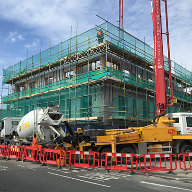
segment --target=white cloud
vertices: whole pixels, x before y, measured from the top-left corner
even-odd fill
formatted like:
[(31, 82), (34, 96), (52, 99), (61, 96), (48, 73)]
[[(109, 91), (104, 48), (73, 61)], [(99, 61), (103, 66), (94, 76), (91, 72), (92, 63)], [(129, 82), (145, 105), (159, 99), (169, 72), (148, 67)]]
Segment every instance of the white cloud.
[(10, 30), (8, 38), (5, 39), (4, 42), (9, 42), (13, 43), (17, 41), (24, 40), (26, 39), (21, 36), (23, 35), (19, 35), (17, 31), (11, 32)]
[[(88, 23), (86, 20), (85, 16), (87, 8), (91, 1), (83, 1), (75, 0), (71, 1), (61, 0), (21, 0), (18, 2), (10, 0), (5, 1), (1, 2), (0, 11), (0, 17), (4, 19), (18, 23), (26, 28), (35, 29), (35, 33), (39, 35), (43, 35), (47, 37), (51, 36), (53, 40), (60, 41), (70, 37), (70, 32), (71, 26), (79, 21), (84, 18), (84, 23), (82, 24)], [(95, 22), (93, 25), (94, 26)]]
[[(63, 40), (69, 39), (71, 30), (71, 26), (73, 26), (73, 31), (72, 36), (74, 36), (76, 32), (76, 25), (78, 22), (78, 34), (83, 32), (99, 24), (103, 21), (95, 16), (97, 14), (104, 18), (108, 15), (109, 21), (118, 26), (118, 0), (62, 0), (21, 0), (19, 1), (7, 0), (1, 2), (0, 11), (0, 16), (2, 19), (17, 23), (21, 26), (29, 29), (39, 37), (37, 38), (44, 37), (51, 38), (52, 42), (52, 45), (59, 43)], [(192, 5), (191, 0), (180, 1), (170, 0), (168, 2), (168, 10), (169, 24), (170, 38), (171, 58), (181, 65), (181, 60), (185, 68), (185, 66), (190, 70), (192, 70), (191, 59), (190, 60), (192, 49), (191, 43), (192, 41), (192, 27), (191, 23), (192, 13)], [(151, 12), (151, 4), (150, 0), (139, 0), (135, 1), (127, 0), (124, 3), (124, 29), (141, 40), (145, 40), (146, 43), (153, 47), (153, 30)], [(164, 2), (162, 2), (162, 16), (164, 20)], [(31, 43), (24, 46), (27, 48), (35, 46)], [(10, 40), (12, 42), (19, 40), (13, 36)], [(166, 55), (166, 44), (164, 44), (164, 50)], [(162, 39), (166, 39), (165, 35)], [(24, 38), (20, 36), (20, 39)]]
[(32, 43), (30, 44), (23, 45), (26, 47), (24, 48), (33, 48), (37, 47), (40, 43), (39, 39), (34, 39)]

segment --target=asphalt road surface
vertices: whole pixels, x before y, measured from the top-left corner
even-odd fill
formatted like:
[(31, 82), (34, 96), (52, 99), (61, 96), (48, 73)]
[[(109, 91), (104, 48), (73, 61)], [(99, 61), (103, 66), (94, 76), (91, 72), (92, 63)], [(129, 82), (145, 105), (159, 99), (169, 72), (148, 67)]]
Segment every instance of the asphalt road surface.
[(118, 191), (135, 192), (133, 191), (146, 192), (152, 191), (163, 192), (173, 191), (175, 192), (192, 191), (192, 184), (174, 180), (163, 179), (150, 176), (150, 177), (140, 174), (135, 174), (131, 175), (127, 172), (119, 172), (115, 171), (107, 172), (105, 170), (99, 169), (97, 171), (93, 169), (86, 169), (76, 168), (68, 169), (67, 167), (63, 167), (60, 169), (53, 165), (42, 166), (39, 164), (34, 164), (31, 162), (24, 162), (12, 160), (4, 161), (6, 160), (0, 160), (0, 192), (9, 192), (13, 191), (24, 192), (39, 192), (44, 191), (49, 192), (64, 191), (79, 191), (77, 192), (86, 191), (93, 191), (97, 192), (108, 191), (113, 191), (120, 192)]

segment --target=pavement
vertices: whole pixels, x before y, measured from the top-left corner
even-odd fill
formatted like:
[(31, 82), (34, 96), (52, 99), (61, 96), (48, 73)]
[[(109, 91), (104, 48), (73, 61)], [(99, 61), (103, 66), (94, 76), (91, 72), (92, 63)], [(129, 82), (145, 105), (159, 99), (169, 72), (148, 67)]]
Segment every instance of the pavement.
[[(188, 183), (192, 183), (192, 166), (191, 169), (187, 170), (188, 171), (182, 170), (180, 169), (179, 162), (177, 164), (177, 169), (173, 171), (162, 171), (148, 172), (146, 173), (142, 172), (139, 170), (133, 173), (138, 174), (142, 175), (141, 174), (148, 176), (158, 177), (158, 178), (174, 180), (178, 181), (182, 181)], [(185, 163), (189, 165), (188, 161)], [(188, 167), (189, 169), (189, 166)]]
[[(177, 165), (173, 164), (175, 163), (172, 164), (173, 168), (177, 166), (177, 167), (178, 168), (173, 171), (164, 171), (142, 172), (138, 167), (138, 170), (133, 172), (129, 172), (129, 174), (144, 175), (147, 177), (153, 177), (172, 180), (180, 181), (188, 183), (192, 183), (192, 166), (190, 166), (192, 163), (189, 164), (189, 161), (186, 161), (186, 166), (188, 169), (187, 171), (180, 169), (179, 161), (177, 161)], [(150, 171), (150, 167), (153, 167), (155, 168), (155, 161), (151, 161), (151, 165), (148, 163), (147, 162), (147, 167)], [(170, 162), (167, 161), (167, 166), (165, 166), (165, 162), (161, 162), (162, 167), (168, 167)], [(117, 170), (108, 170), (111, 171), (119, 171)], [(181, 163), (181, 167), (183, 167), (183, 163)], [(157, 166), (158, 168), (158, 163), (160, 162), (157, 162)], [(141, 168), (144, 169), (144, 167)], [(101, 169), (103, 168), (98, 168)], [(124, 170), (123, 172), (125, 172)]]
[[(172, 172), (164, 172), (166, 171), (159, 172), (161, 171), (157, 172), (152, 172), (148, 173), (147, 177), (148, 175), (151, 176), (158, 177), (163, 179), (167, 179), (181, 181), (188, 183), (192, 183), (192, 170), (185, 171), (183, 170), (178, 169)], [(141, 174), (140, 172), (139, 174)]]

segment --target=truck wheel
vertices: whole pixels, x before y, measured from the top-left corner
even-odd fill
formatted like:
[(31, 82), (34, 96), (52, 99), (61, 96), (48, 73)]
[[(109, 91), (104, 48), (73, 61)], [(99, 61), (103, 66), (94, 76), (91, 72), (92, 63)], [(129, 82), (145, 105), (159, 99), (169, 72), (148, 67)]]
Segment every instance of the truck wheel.
[[(189, 145), (183, 145), (182, 147), (181, 145), (180, 153), (187, 153), (192, 152), (192, 147)], [(185, 157), (185, 161), (188, 161), (189, 159), (192, 160), (192, 157), (187, 158), (189, 157)], [(181, 161), (183, 158), (184, 157), (181, 157)]]
[(181, 153), (185, 153), (192, 152), (192, 147), (189, 145), (184, 145), (182, 146), (181, 147), (180, 153), (181, 151)]
[[(135, 154), (135, 152), (132, 148), (128, 147), (124, 147), (126, 148), (122, 148), (120, 151), (120, 153), (130, 153)], [(125, 164), (126, 164), (126, 158), (124, 157), (122, 157), (122, 163)], [(131, 160), (127, 158), (127, 163), (128, 165), (131, 161)], [(133, 160), (134, 160), (134, 159), (133, 158)]]

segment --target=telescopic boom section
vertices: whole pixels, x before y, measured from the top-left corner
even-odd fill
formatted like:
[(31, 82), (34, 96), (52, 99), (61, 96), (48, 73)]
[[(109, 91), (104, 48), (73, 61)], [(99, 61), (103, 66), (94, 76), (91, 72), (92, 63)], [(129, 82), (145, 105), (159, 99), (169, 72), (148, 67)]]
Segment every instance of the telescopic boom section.
[(160, 0), (153, 0), (153, 9), (152, 13), (153, 27), (154, 49), (154, 62), (155, 78), (156, 96), (157, 112), (156, 110), (157, 115), (161, 114), (162, 113), (166, 110), (166, 99), (165, 80), (164, 69), (163, 50), (162, 31), (161, 17)]
[(123, 29), (123, 0), (119, 0), (119, 28), (122, 29)]
[[(171, 97), (167, 98), (166, 98), (165, 79), (164, 68), (163, 49), (162, 31), (161, 12), (160, 0), (152, 0), (152, 12), (153, 28), (154, 48), (154, 62), (155, 78), (156, 96), (157, 112), (156, 110), (157, 115), (159, 115), (165, 111), (167, 106), (170, 106), (170, 104), (168, 104), (168, 99)], [(170, 86), (172, 90), (172, 81), (170, 81)], [(170, 64), (170, 57), (168, 62), (170, 66)], [(172, 97), (172, 102), (173, 100), (173, 96), (171, 93)], [(168, 33), (167, 31), (166, 36)], [(171, 75), (170, 74), (170, 78), (171, 78)], [(170, 68), (171, 71), (171, 67)]]

